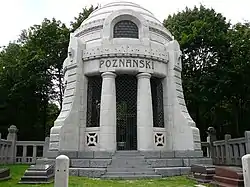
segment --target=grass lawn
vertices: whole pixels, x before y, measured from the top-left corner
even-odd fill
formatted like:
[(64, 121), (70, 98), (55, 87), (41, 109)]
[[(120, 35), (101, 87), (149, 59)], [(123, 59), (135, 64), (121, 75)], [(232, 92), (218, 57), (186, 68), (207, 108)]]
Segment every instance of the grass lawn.
[[(70, 177), (69, 182), (69, 187), (123, 187), (127, 186), (132, 187), (165, 187), (194, 187), (195, 183), (194, 181), (186, 179), (186, 177), (182, 176), (184, 177), (170, 177), (161, 179), (147, 180), (110, 180), (92, 179), (80, 177)], [(10, 180), (6, 181), (0, 181), (0, 187), (49, 187), (53, 187), (53, 183), (48, 185), (36, 185), (16, 184), (18, 183), (20, 178), (23, 176), (24, 172), (28, 167), (27, 165), (10, 165), (6, 166), (9, 167), (11, 171), (12, 178)]]

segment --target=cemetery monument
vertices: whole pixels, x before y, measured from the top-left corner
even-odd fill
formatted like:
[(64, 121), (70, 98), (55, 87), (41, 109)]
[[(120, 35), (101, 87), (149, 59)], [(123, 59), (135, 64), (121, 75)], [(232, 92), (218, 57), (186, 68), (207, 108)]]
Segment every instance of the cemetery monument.
[[(113, 2), (99, 8), (92, 13), (70, 37), (70, 41), (68, 49), (68, 55), (63, 64), (63, 68), (65, 88), (62, 109), (50, 132), (49, 150), (46, 158), (55, 158), (60, 154), (66, 154), (71, 160), (71, 174), (81, 175), (77, 168), (96, 168), (100, 166), (91, 166), (91, 159), (86, 166), (80, 166), (80, 159), (103, 158), (108, 159), (107, 165), (103, 165), (104, 170), (102, 174), (106, 172), (113, 155), (128, 156), (139, 154), (152, 160), (145, 161), (152, 167), (176, 166), (178, 171), (176, 175), (181, 174), (181, 167), (190, 166), (191, 160), (202, 161), (202, 154), (199, 130), (189, 114), (184, 100), (181, 75), (182, 71), (181, 52), (180, 46), (171, 34), (151, 12), (134, 3), (128, 2)], [(159, 165), (157, 159), (165, 159), (163, 164)]]

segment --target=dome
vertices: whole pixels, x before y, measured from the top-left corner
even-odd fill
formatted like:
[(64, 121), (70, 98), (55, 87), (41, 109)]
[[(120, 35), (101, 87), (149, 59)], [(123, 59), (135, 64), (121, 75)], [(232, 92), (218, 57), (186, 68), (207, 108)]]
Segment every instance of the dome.
[(144, 8), (137, 4), (131, 2), (121, 1), (117, 1), (119, 2), (115, 2), (109, 3), (103, 6), (92, 12), (89, 16), (82, 24), (83, 25), (87, 24), (94, 21), (104, 19), (108, 17), (112, 12), (124, 9), (129, 9), (134, 11), (138, 13), (142, 16), (148, 21), (153, 22), (156, 24), (158, 24), (162, 25), (162, 23), (148, 10)]

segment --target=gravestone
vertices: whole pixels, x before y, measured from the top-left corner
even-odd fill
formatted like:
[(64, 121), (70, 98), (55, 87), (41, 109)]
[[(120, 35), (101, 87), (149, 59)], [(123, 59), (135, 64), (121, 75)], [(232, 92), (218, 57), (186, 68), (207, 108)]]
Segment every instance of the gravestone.
[(196, 164), (195, 164), (191, 166), (191, 170), (192, 174), (191, 178), (199, 182), (206, 183), (210, 183), (213, 179), (214, 174), (215, 176), (215, 166), (213, 165)]
[(211, 183), (216, 186), (223, 187), (244, 187), (243, 175), (242, 168), (238, 167), (230, 167), (216, 166), (215, 171), (215, 175), (213, 179), (214, 179)]
[(11, 178), (10, 173), (10, 169), (8, 168), (0, 168), (0, 181), (7, 180)]
[(69, 159), (68, 157), (64, 155), (61, 155), (56, 158), (56, 162), (55, 179), (55, 185), (53, 186), (58, 187), (68, 187), (69, 170)]
[(47, 164), (43, 165), (32, 165), (25, 171), (24, 175), (21, 179), (19, 183), (26, 184), (45, 184), (53, 182), (54, 176), (54, 166), (52, 165)]

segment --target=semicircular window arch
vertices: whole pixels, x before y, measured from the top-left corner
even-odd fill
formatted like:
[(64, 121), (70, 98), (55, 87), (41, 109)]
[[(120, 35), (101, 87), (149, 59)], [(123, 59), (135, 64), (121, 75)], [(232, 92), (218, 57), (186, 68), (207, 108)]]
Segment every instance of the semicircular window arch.
[(139, 33), (137, 25), (133, 22), (129, 20), (123, 20), (118, 22), (114, 25), (113, 36), (115, 38), (137, 38), (138, 40), (139, 36)]

